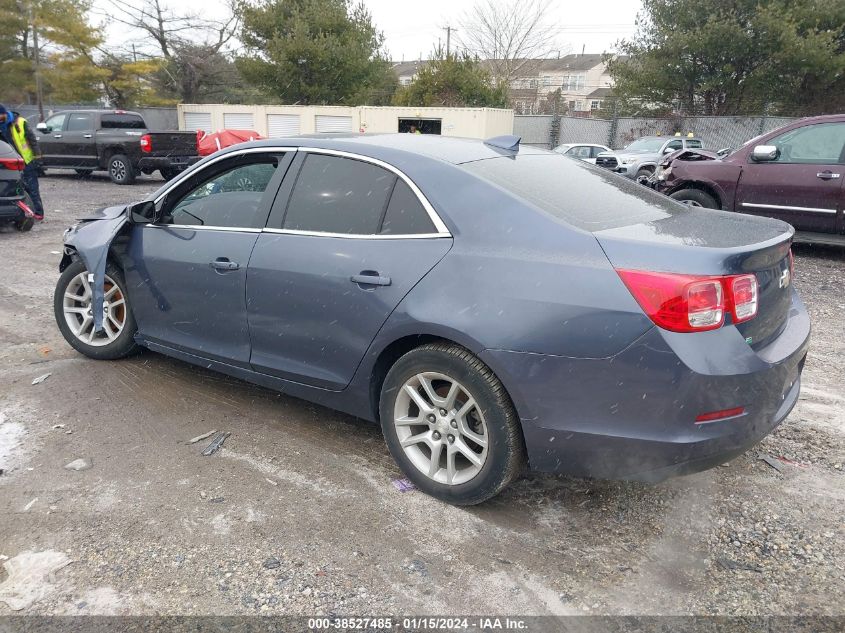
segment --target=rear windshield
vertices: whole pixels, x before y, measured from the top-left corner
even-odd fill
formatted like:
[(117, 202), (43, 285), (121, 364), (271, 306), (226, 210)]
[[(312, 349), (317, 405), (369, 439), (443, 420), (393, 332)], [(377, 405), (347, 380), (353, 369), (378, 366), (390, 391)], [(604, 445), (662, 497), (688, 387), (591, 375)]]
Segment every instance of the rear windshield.
[(633, 181), (582, 161), (574, 161), (557, 154), (526, 154), (512, 158), (496, 158), (461, 164), (462, 167), (534, 205), (547, 213), (572, 225), (588, 231), (597, 231), (663, 219), (672, 215), (685, 212), (684, 208), (671, 200)]
[(101, 129), (145, 129), (146, 127), (144, 120), (140, 115), (130, 114), (103, 114), (101, 117)]

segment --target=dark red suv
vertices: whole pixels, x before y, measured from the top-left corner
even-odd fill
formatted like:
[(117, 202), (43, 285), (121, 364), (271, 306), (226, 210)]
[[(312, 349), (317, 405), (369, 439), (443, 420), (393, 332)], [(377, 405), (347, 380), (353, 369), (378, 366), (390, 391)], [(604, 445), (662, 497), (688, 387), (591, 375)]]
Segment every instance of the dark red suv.
[(691, 205), (771, 217), (789, 222), (800, 232), (799, 237), (812, 241), (845, 244), (845, 114), (802, 119), (751, 140), (735, 152), (720, 160), (714, 153), (682, 154), (658, 167), (655, 177), (657, 189), (677, 200)]

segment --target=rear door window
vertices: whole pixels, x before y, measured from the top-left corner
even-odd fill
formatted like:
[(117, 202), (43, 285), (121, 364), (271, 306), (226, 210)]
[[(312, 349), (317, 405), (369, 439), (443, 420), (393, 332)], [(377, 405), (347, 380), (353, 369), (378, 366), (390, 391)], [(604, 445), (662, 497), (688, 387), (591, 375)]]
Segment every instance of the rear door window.
[(143, 119), (140, 115), (132, 114), (103, 114), (101, 117), (101, 129), (147, 129)]
[(93, 116), (89, 113), (71, 113), (68, 117), (66, 131), (70, 132), (73, 131), (91, 131), (93, 128)]
[(342, 157), (310, 153), (306, 157), (291, 194), (283, 224), (284, 229), (325, 233), (369, 235), (377, 235), (397, 178), (394, 174), (378, 166), (362, 161)]
[(694, 149), (699, 149), (703, 148), (703, 145), (701, 141), (696, 139), (691, 139), (686, 141), (686, 144), (687, 148)]
[(415, 193), (411, 189), (403, 180), (398, 179), (395, 186), (382, 223), (380, 233), (388, 235), (436, 234), (436, 229), (431, 219)]

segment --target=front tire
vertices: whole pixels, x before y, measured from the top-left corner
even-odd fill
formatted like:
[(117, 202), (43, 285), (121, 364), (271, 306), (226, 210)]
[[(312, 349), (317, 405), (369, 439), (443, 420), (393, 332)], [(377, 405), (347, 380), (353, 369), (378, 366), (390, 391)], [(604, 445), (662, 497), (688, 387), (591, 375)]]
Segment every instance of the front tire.
[(25, 216), (14, 221), (14, 225), (17, 230), (21, 232), (27, 232), (32, 229), (34, 224), (34, 220), (30, 217)]
[(706, 208), (711, 209), (719, 209), (720, 207), (715, 198), (703, 191), (698, 189), (682, 189), (671, 194), (670, 197), (680, 202), (689, 206)]
[(92, 309), (92, 285), (88, 280), (88, 271), (80, 259), (71, 263), (61, 274), (54, 293), (54, 312), (58, 327), (67, 342), (83, 355), (100, 360), (112, 360), (125, 357), (139, 350), (133, 338), (137, 329), (129, 302), (122, 270), (111, 263), (107, 264), (104, 288), (104, 310), (103, 331), (99, 333), (94, 332)]
[(406, 476), (422, 491), (438, 499), (457, 505), (478, 504), (498, 494), (522, 472), (526, 461), (524, 443), (517, 414), (501, 382), (485, 364), (465, 349), (445, 342), (425, 345), (408, 352), (395, 363), (386, 376), (380, 398), (380, 417), (386, 443), (391, 454)]
[(130, 185), (134, 183), (136, 175), (134, 168), (131, 162), (125, 155), (120, 154), (116, 154), (110, 157), (108, 165), (108, 171), (110, 178), (115, 184), (122, 185)]

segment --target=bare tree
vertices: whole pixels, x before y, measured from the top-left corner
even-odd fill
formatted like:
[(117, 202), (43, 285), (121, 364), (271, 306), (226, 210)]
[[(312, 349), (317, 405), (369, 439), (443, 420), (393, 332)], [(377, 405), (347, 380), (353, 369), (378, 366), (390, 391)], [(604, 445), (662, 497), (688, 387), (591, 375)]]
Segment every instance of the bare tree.
[(233, 80), (234, 66), (226, 54), (226, 47), (235, 36), (239, 28), (239, 13), (235, 11), (234, 0), (230, 0), (228, 15), (220, 20), (209, 19), (193, 13), (176, 11), (165, 4), (164, 0), (109, 0), (109, 19), (138, 31), (144, 36), (138, 46), (132, 44), (131, 55), (135, 58), (160, 59), (164, 62), (161, 67), (161, 82), (168, 91), (181, 101), (189, 103), (199, 101), (202, 92), (230, 87)]
[(470, 53), (485, 61), (494, 80), (507, 85), (524, 71), (535, 59), (549, 57), (560, 48), (556, 43), (558, 29), (548, 21), (548, 11), (552, 0), (477, 0), (476, 4), (460, 20), (460, 46)]

